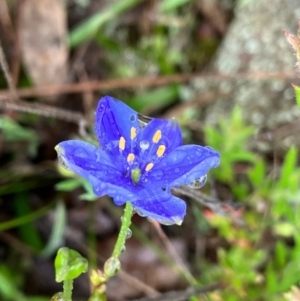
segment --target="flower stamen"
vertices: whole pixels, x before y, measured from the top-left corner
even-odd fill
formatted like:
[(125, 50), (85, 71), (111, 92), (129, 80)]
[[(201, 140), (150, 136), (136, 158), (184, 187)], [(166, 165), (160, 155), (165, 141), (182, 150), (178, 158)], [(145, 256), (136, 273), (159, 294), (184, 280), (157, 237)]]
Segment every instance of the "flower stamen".
[(136, 156), (132, 153), (130, 153), (127, 157), (127, 161), (128, 163), (132, 163), (135, 157)]
[(125, 141), (124, 137), (121, 137), (119, 141), (119, 148), (123, 151), (125, 148), (126, 141)]
[(151, 170), (153, 168), (154, 164), (152, 163), (148, 163), (145, 169), (147, 172)]
[(161, 130), (157, 130), (154, 135), (152, 139), (152, 140), (154, 143), (158, 143), (162, 136)]
[(166, 148), (166, 146), (164, 145), (160, 145), (157, 150), (156, 154), (158, 157), (162, 157), (165, 152)]
[(135, 127), (131, 127), (131, 133), (130, 137), (132, 141), (136, 136), (137, 135), (136, 132), (136, 128)]

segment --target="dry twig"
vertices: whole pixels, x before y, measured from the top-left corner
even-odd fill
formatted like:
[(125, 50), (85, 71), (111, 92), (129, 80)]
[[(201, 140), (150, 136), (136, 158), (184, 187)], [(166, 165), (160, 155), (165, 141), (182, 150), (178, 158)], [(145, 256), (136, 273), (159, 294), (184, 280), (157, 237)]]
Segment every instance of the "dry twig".
[(179, 269), (181, 273), (186, 279), (189, 283), (190, 285), (194, 286), (198, 283), (197, 282), (181, 258), (178, 254), (176, 250), (162, 229), (160, 224), (157, 221), (153, 220), (152, 224), (164, 244), (170, 255), (176, 263), (176, 264)]
[(1, 39), (0, 42), (0, 63), (5, 77), (8, 85), (9, 87), (9, 91), (7, 91), (8, 98), (14, 101), (16, 101), (18, 98), (17, 92), (14, 83), (13, 79), (10, 73), (9, 68), (4, 52), (1, 43)]
[(188, 288), (187, 290), (179, 291), (168, 292), (156, 297), (147, 297), (133, 300), (136, 301), (183, 301), (188, 300), (191, 296), (196, 295), (204, 294), (207, 293), (222, 289), (224, 285), (218, 284), (214, 284), (203, 287), (197, 288)]
[[(120, 79), (113, 79), (102, 81), (93, 81), (78, 83), (58, 85), (18, 89), (16, 94), (20, 97), (42, 97), (53, 96), (61, 94), (65, 94), (80, 93), (103, 90), (109, 90), (129, 88), (161, 86), (176, 83), (182, 83), (187, 82), (193, 79), (205, 79), (209, 81), (212, 80), (234, 80), (238, 79), (249, 80), (258, 80), (281, 79), (296, 79), (295, 74), (292, 70), (291, 72), (260, 72), (242, 73), (230, 75), (218, 74), (177, 74), (165, 76), (149, 77), (143, 77)], [(2, 98), (6, 98), (10, 97), (10, 91), (4, 90), (0, 90), (0, 95)]]

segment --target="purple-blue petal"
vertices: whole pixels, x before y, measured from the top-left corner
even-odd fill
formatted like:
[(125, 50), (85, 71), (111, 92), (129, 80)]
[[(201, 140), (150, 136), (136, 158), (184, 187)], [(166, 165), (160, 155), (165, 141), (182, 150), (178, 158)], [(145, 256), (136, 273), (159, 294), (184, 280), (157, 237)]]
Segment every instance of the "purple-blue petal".
[(220, 159), (219, 153), (210, 148), (196, 145), (185, 145), (175, 149), (154, 166), (153, 170), (148, 174), (148, 181), (158, 185), (172, 187), (183, 185), (187, 185), (199, 178), (205, 176), (211, 168), (214, 168), (218, 166)]
[(140, 215), (148, 217), (154, 219), (162, 224), (169, 225), (176, 224), (180, 225), (181, 224), (186, 213), (186, 203), (182, 200), (170, 194), (170, 192), (165, 192), (160, 189), (154, 188), (150, 189), (145, 189), (139, 192), (139, 199), (131, 202), (133, 206), (138, 212)]
[(109, 96), (105, 96), (100, 99), (98, 104), (96, 112), (95, 125), (95, 132), (99, 140), (99, 143), (104, 150), (109, 152), (112, 154), (117, 154), (119, 150), (118, 147), (120, 137), (124, 137), (125, 141), (130, 142), (130, 137), (131, 127), (134, 127), (139, 130), (138, 113), (129, 107), (121, 101)]
[(182, 145), (182, 136), (180, 128), (178, 124), (175, 119), (169, 119), (171, 120), (153, 118), (140, 133), (138, 136), (138, 141), (148, 141), (150, 145), (153, 144), (153, 138), (156, 132), (159, 130), (161, 131), (161, 138), (157, 144), (162, 144), (166, 146), (166, 153), (170, 152), (174, 149)]
[(122, 193), (129, 193), (125, 188), (124, 192), (122, 186), (126, 180), (124, 177), (123, 172), (118, 168), (107, 154), (102, 150), (89, 143), (77, 140), (69, 140), (58, 144), (56, 148), (58, 155), (59, 162), (66, 168), (85, 178), (92, 184), (95, 194), (99, 196), (107, 194), (112, 195), (117, 190)]

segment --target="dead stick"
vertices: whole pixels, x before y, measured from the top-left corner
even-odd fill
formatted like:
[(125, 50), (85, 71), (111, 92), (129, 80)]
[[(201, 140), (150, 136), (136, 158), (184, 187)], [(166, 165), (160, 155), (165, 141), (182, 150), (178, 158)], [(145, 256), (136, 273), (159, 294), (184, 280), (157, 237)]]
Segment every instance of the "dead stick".
[[(53, 96), (63, 94), (81, 93), (102, 90), (109, 90), (129, 88), (146, 87), (161, 86), (176, 83), (182, 83), (187, 82), (193, 79), (220, 80), (234, 80), (238, 79), (249, 80), (260, 80), (279, 79), (283, 80), (296, 78), (295, 72), (291, 71), (292, 72), (256, 72), (225, 75), (226, 74), (178, 74), (165, 76), (151, 77), (142, 77), (122, 79), (113, 79), (101, 81), (93, 81), (69, 84), (58, 85), (39, 87), (17, 89), (17, 95), (20, 97), (40, 97)], [(0, 96), (3, 98), (9, 98), (11, 94), (9, 90), (0, 90)]]

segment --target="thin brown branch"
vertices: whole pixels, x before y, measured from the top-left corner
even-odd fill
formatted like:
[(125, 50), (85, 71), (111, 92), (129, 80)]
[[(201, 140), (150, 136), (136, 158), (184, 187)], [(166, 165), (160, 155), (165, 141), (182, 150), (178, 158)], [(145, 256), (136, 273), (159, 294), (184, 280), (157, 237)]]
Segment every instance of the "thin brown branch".
[[(20, 67), (20, 55), (21, 57), (20, 49), (20, 45), (17, 34), (14, 29), (13, 22), (12, 22), (9, 10), (8, 3), (6, 3), (10, 0), (0, 0), (0, 31), (1, 29), (0, 35), (2, 38), (2, 42), (4, 49), (9, 50), (9, 55), (7, 55), (7, 60), (10, 67), (10, 71), (13, 81), (16, 87), (18, 82)], [(20, 2), (18, 0), (13, 6), (15, 13), (15, 20), (18, 20), (19, 6)]]
[(0, 42), (0, 63), (6, 80), (9, 88), (10, 89), (6, 92), (10, 100), (15, 101), (18, 99), (17, 91), (16, 90), (13, 79), (10, 73), (9, 68), (4, 52), (1, 43), (1, 39)]
[(204, 206), (208, 207), (214, 211), (221, 207), (222, 207), (222, 202), (219, 200), (209, 196), (205, 194), (198, 190), (187, 188), (189, 187), (182, 186), (184, 187), (176, 188), (172, 188), (172, 191), (180, 194), (194, 199), (199, 203)]
[(197, 282), (179, 255), (169, 239), (163, 231), (160, 224), (156, 221), (153, 221), (152, 224), (169, 253), (172, 258), (176, 263), (181, 272), (184, 276), (191, 286), (196, 286)]
[(180, 194), (188, 197), (194, 200), (200, 204), (210, 209), (217, 214), (221, 215), (226, 216), (232, 219), (236, 224), (241, 226), (244, 225), (244, 222), (240, 216), (241, 211), (241, 207), (234, 203), (233, 202), (221, 201), (213, 197), (208, 196), (197, 189), (193, 189), (183, 186), (179, 188), (172, 188), (172, 192)]
[(223, 289), (225, 285), (219, 284), (214, 284), (210, 285), (198, 288), (188, 288), (187, 290), (179, 291), (174, 291), (161, 294), (160, 296), (151, 298), (152, 297), (146, 297), (138, 299), (133, 300), (136, 301), (183, 301), (188, 300), (191, 296), (196, 295), (204, 294), (218, 290)]
[(151, 297), (159, 296), (160, 294), (159, 292), (144, 282), (132, 276), (128, 273), (122, 270), (121, 269), (117, 277), (119, 277), (125, 282), (132, 287), (147, 295)]
[[(234, 74), (227, 75), (223, 74), (178, 74), (165, 76), (149, 77), (142, 77), (122, 79), (114, 79), (99, 81), (94, 81), (77, 83), (29, 88), (22, 88), (17, 90), (17, 95), (20, 97), (44, 97), (62, 94), (82, 93), (100, 90), (109, 90), (125, 88), (150, 87), (159, 86), (176, 83), (183, 83), (198, 78), (202, 78), (208, 80), (234, 80), (239, 79), (250, 80), (289, 79), (295, 79), (296, 77), (294, 70), (289, 72), (258, 72)], [(6, 90), (0, 90), (0, 96), (8, 98), (10, 97), (10, 91)]]
[(0, 108), (13, 110), (21, 112), (25, 112), (39, 115), (47, 117), (51, 117), (79, 124), (81, 126), (86, 126), (87, 122), (84, 116), (80, 113), (73, 112), (71, 111), (56, 107), (42, 104), (34, 103), (30, 103), (20, 100), (12, 102), (0, 98)]

